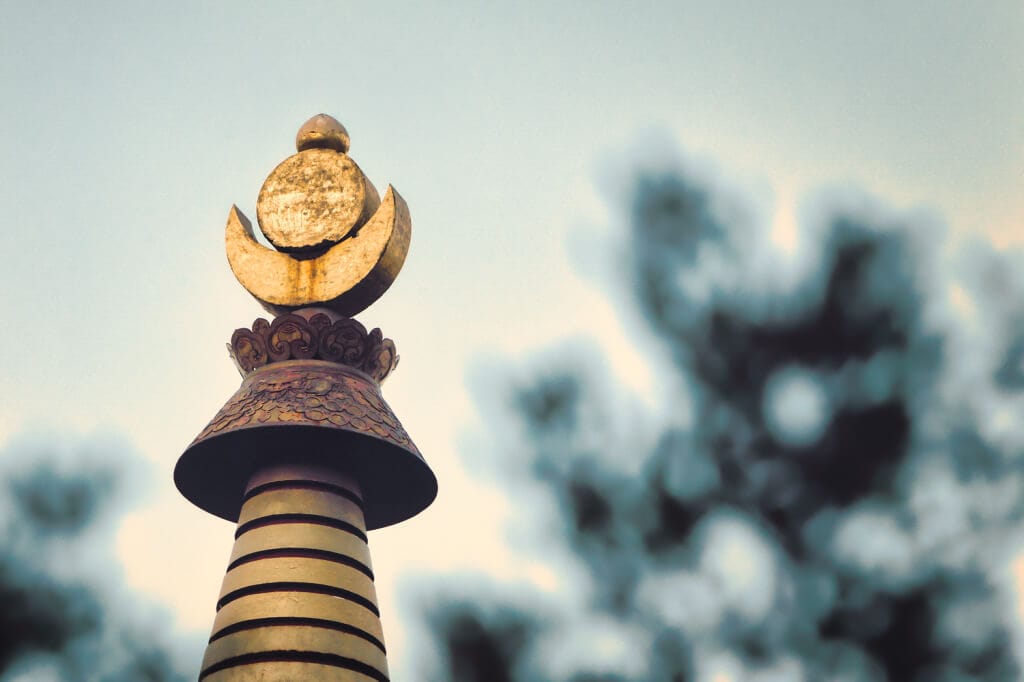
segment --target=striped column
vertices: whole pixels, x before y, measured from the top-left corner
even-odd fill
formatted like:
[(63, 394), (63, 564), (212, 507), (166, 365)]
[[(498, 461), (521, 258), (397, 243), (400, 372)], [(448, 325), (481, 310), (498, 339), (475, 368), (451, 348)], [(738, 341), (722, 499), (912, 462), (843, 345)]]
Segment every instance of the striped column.
[(360, 682), (387, 682), (387, 665), (359, 488), (353, 480), (334, 471), (303, 466), (284, 466), (261, 471), (250, 479), (238, 522), (234, 546), (217, 605), (217, 613), (199, 678), (203, 682), (297, 682), (301, 680)]

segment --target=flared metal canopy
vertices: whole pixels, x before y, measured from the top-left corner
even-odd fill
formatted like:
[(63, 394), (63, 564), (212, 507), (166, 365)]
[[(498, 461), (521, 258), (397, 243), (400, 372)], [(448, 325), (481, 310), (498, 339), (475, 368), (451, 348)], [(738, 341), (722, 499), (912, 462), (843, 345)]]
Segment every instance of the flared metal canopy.
[(403, 521), (425, 509), (436, 498), (438, 481), (380, 393), (378, 382), (359, 370), (335, 362), (302, 359), (271, 363), (250, 372), (234, 395), (180, 457), (174, 472), (175, 485), (187, 499), (206, 511), (233, 522), (237, 521), (247, 481), (254, 472), (269, 463), (295, 462), (335, 467), (356, 477), (362, 489), (368, 531)]

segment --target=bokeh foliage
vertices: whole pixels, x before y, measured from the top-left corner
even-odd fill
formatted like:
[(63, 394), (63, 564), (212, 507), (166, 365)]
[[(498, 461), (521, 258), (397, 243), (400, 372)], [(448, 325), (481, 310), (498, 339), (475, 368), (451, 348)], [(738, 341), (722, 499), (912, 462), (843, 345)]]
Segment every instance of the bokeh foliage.
[(113, 550), (115, 522), (124, 512), (125, 484), (140, 485), (139, 477), (122, 475), (138, 468), (139, 455), (117, 439), (81, 439), (69, 444), (53, 433), (14, 437), (0, 451), (3, 470), (0, 474), (0, 606), (0, 680), (7, 682), (185, 682), (192, 660), (182, 667), (175, 651), (187, 650), (199, 663), (194, 644), (177, 642), (168, 615), (121, 586), (120, 563)]
[(826, 191), (806, 203), (797, 237), (780, 244), (743, 194), (686, 160), (637, 167), (610, 213), (621, 221), (616, 262), (628, 265), (618, 283), (627, 293), (628, 319), (646, 325), (637, 338), (669, 392), (667, 413), (637, 423), (657, 423), (658, 434), (630, 432), (610, 418), (626, 389), (608, 389), (607, 368), (554, 360), (525, 382), (497, 375), (488, 390), (506, 397), (507, 410), (487, 426), (517, 434), (497, 457), (522, 474), (508, 494), (539, 486), (553, 503), (540, 519), (523, 510), (523, 523), (555, 533), (587, 580), (561, 586), (583, 593), (581, 609), (529, 609), (513, 596), (465, 594), (429, 601), (425, 618), (440, 653), (433, 679), (454, 682), (807, 680), (957, 682), (1019, 679), (1017, 605), (1012, 563), (1024, 547), (1024, 430), (1019, 428), (1024, 384), (1024, 316), (1020, 315), (1020, 258), (981, 241), (953, 244), (933, 215), (892, 211), (859, 191)]

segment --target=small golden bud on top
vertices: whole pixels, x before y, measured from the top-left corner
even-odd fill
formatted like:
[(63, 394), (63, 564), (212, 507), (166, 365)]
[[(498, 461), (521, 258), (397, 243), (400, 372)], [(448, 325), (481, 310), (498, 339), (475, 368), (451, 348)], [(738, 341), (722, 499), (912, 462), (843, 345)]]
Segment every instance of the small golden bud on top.
[(296, 148), (299, 152), (309, 149), (332, 149), (341, 153), (346, 153), (350, 147), (350, 140), (348, 132), (342, 124), (331, 116), (321, 113), (311, 118), (301, 126), (296, 137)]

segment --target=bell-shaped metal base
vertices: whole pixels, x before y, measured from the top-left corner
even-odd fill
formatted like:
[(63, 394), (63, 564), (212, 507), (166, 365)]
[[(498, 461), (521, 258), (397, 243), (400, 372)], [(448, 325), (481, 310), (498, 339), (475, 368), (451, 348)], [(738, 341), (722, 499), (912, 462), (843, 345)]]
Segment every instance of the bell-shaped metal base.
[(250, 373), (235, 394), (179, 458), (173, 475), (180, 493), (202, 509), (233, 522), (238, 520), (246, 485), (253, 473), (270, 465), (307, 464), (333, 469), (356, 478), (364, 496), (366, 528), (370, 530), (401, 522), (428, 507), (437, 494), (437, 479), (381, 395), (378, 384), (363, 372), (341, 364), (319, 360), (292, 360), (266, 365)]

